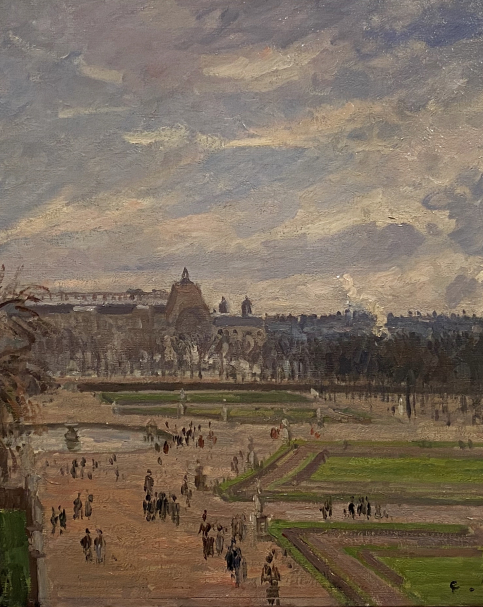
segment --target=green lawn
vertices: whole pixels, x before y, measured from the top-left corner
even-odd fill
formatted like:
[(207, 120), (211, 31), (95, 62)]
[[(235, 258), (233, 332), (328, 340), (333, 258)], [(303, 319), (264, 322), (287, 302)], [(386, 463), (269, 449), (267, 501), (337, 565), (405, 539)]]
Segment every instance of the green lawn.
[[(277, 424), (286, 418), (289, 422), (296, 423), (303, 421), (308, 422), (315, 419), (316, 415), (314, 409), (301, 408), (285, 410), (280, 407), (250, 407), (240, 406), (228, 408), (228, 421), (234, 421), (242, 423), (266, 423)], [(131, 414), (152, 416), (154, 415), (177, 416), (179, 410), (175, 407), (158, 403), (146, 402), (146, 404), (130, 402), (117, 402), (118, 406), (117, 413), (121, 415)], [(222, 407), (210, 407), (196, 406), (190, 401), (187, 408), (186, 417), (192, 416), (214, 418), (220, 418), (222, 413)]]
[[(483, 606), (483, 559), (475, 557), (430, 557), (412, 558), (378, 557), (383, 562), (405, 579), (403, 587), (409, 598), (419, 605), (472, 606)], [(450, 587), (451, 581), (457, 581), (460, 588), (453, 593)]]
[[(311, 400), (308, 397), (298, 393), (294, 393), (283, 391), (276, 391), (258, 392), (254, 391), (222, 392), (215, 391), (199, 392), (194, 392), (186, 391), (186, 403), (229, 403), (233, 404), (240, 403), (292, 403), (307, 402)], [(101, 395), (102, 399), (111, 403), (115, 401), (119, 404), (138, 403), (162, 403), (167, 402), (171, 403), (180, 401), (180, 394), (177, 390), (170, 392), (103, 392)]]
[(0, 510), (0, 607), (24, 607), (27, 603), (28, 595), (30, 587), (29, 558), (28, 542), (26, 534), (26, 517), (24, 511)]
[(481, 483), (483, 479), (483, 460), (479, 459), (424, 458), (409, 457), (383, 458), (332, 457), (316, 471), (311, 478), (316, 481), (339, 481), (405, 483)]

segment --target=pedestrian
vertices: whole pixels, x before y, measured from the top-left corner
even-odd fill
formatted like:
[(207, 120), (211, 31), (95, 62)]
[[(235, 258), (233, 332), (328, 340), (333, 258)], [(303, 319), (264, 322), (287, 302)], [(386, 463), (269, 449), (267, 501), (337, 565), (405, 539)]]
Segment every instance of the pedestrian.
[(90, 521), (90, 517), (92, 514), (92, 509), (93, 495), (89, 494), (87, 499), (85, 503), (84, 513), (86, 518)]
[(52, 512), (50, 520), (52, 526), (52, 530), (51, 532), (53, 536), (55, 534), (56, 526), (57, 528), (58, 517), (56, 514), (54, 507), (52, 507)]
[(242, 581), (243, 572), (242, 565), (243, 558), (241, 550), (238, 546), (235, 550), (233, 561), (235, 574), (235, 587), (239, 587)]
[(151, 500), (151, 496), (148, 492), (145, 499), (146, 507), (143, 502), (143, 510), (145, 507), (146, 521), (151, 521), (151, 513), (152, 507)]
[(80, 498), (81, 493), (79, 491), (77, 498), (73, 501), (74, 507), (74, 514), (73, 516), (74, 520), (79, 518), (83, 519), (83, 506), (82, 502)]
[(354, 497), (351, 497), (351, 500), (348, 506), (349, 518), (351, 515), (354, 520), (355, 516), (355, 512)]
[(118, 466), (116, 466), (115, 473), (116, 478), (116, 482), (118, 481), (119, 477), (119, 471)]
[(93, 561), (92, 560), (92, 538), (91, 538), (89, 529), (86, 529), (86, 533), (84, 537), (82, 538), (80, 542), (82, 546), (84, 553), (86, 561), (87, 562)]
[(266, 597), (269, 605), (274, 605), (272, 604), (280, 605), (279, 594), (279, 584), (281, 577), (277, 567), (273, 562), (274, 556), (273, 552), (266, 557), (266, 561), (262, 569), (261, 578), (261, 583), (268, 583), (268, 586), (266, 590)]
[(163, 491), (157, 501), (160, 501), (159, 508), (160, 516), (161, 520), (165, 521), (168, 510), (168, 501), (165, 493)]
[(154, 485), (154, 480), (152, 476), (151, 477), (152, 473), (150, 469), (148, 469), (145, 478), (144, 485), (144, 489), (145, 493), (150, 495), (153, 493)]
[(367, 503), (367, 518), (369, 521), (371, 514), (371, 505), (369, 501)]
[(94, 540), (94, 546), (96, 554), (96, 562), (98, 563), (105, 562), (104, 556), (105, 550), (105, 546), (106, 544), (103, 535), (102, 530), (98, 529), (97, 531), (98, 535)]
[(151, 498), (151, 496), (149, 496), (150, 498), (148, 502), (148, 508), (149, 516), (150, 516), (149, 520), (153, 521), (155, 520), (156, 510), (156, 503), (155, 499)]
[(176, 502), (177, 498), (174, 494), (170, 497), (172, 498), (171, 511), (171, 517), (172, 521), (177, 525), (175, 526), (179, 526), (180, 520), (180, 505), (177, 501)]
[(60, 527), (60, 535), (62, 535), (63, 531), (66, 531), (67, 516), (66, 515), (65, 509), (61, 510), (61, 506), (59, 506), (58, 509), (59, 513), (58, 515)]
[(225, 558), (227, 570), (231, 573), (232, 580), (235, 576), (235, 565), (236, 545), (236, 541), (233, 537), (227, 551)]
[(207, 539), (208, 548), (207, 549), (208, 555), (214, 557), (214, 544), (215, 540), (213, 536), (208, 536)]
[(211, 524), (204, 521), (202, 521), (199, 528), (198, 534), (202, 533), (202, 537), (205, 538), (207, 537), (211, 529)]
[(222, 525), (218, 524), (217, 529), (216, 543), (216, 547), (217, 555), (219, 556), (222, 554), (224, 545), (224, 529)]

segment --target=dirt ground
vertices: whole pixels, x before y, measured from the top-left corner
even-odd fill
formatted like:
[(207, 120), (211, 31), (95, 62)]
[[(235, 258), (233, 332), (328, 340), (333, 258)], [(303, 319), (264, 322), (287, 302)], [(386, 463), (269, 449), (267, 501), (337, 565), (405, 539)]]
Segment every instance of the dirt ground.
[[(51, 606), (94, 605), (98, 606), (165, 605), (262, 605), (267, 604), (260, 576), (265, 557), (272, 548), (276, 548), (276, 561), (282, 577), (280, 591), (282, 605), (334, 605), (334, 601), (318, 583), (292, 560), (284, 557), (275, 543), (257, 539), (252, 518), (254, 510), (250, 503), (225, 503), (210, 491), (200, 492), (194, 489), (194, 467), (199, 459), (209, 480), (226, 478), (233, 475), (230, 468), (231, 459), (241, 450), (246, 453), (248, 437), (252, 437), (259, 457), (265, 457), (279, 447), (279, 443), (270, 440), (266, 426), (230, 426), (212, 421), (212, 427), (218, 439), (215, 447), (200, 449), (193, 446), (171, 449), (168, 455), (162, 454), (162, 466), (157, 463), (158, 454), (152, 447), (142, 451), (116, 453), (116, 463), (111, 465), (107, 453), (61, 453), (43, 452), (36, 455), (36, 471), (42, 477), (39, 493), (45, 520), (44, 540)], [(198, 532), (204, 508), (208, 511), (208, 521), (227, 528), (225, 547), (230, 538), (231, 518), (236, 514), (245, 514), (248, 524), (248, 537), (239, 544), (248, 565), (248, 578), (238, 589), (226, 569), (224, 555), (203, 559), (201, 536)], [(169, 520), (145, 521), (142, 508), (144, 475), (151, 468), (155, 481), (155, 490), (176, 494), (181, 504), (179, 528)], [(75, 396), (68, 407), (58, 402), (43, 408), (43, 423), (63, 420), (117, 422), (110, 415), (110, 408), (100, 407), (97, 400)], [(102, 529), (106, 542), (106, 564), (86, 563), (80, 543), (87, 527), (95, 537), (96, 529)], [(79, 492), (84, 503), (89, 493), (94, 496), (91, 520), (73, 520), (73, 501)], [(67, 532), (60, 536), (58, 527), (52, 535), (50, 521), (51, 509), (60, 505), (67, 510)], [(84, 479), (61, 474), (60, 468), (68, 468), (75, 456), (78, 460), (84, 455), (88, 462)], [(194, 491), (189, 509), (179, 491), (185, 472)], [(92, 471), (92, 458), (99, 461), (99, 468), (94, 470), (92, 480), (87, 479), (87, 470)], [(195, 420), (207, 430), (208, 420)], [(138, 420), (122, 417), (134, 425)], [(119, 481), (115, 474), (115, 466), (119, 468)], [(71, 410), (78, 407), (78, 415)]]
[[(336, 604), (334, 599), (306, 572), (288, 557), (284, 557), (276, 544), (256, 538), (253, 520), (254, 507), (249, 503), (226, 503), (209, 491), (199, 492), (194, 489), (194, 469), (199, 458), (209, 482), (233, 476), (230, 466), (233, 457), (241, 451), (246, 455), (249, 436), (253, 439), (258, 456), (264, 459), (281, 445), (270, 439), (270, 428), (265, 425), (234, 425), (212, 420), (212, 428), (218, 439), (216, 446), (174, 448), (157, 463), (158, 454), (152, 447), (131, 452), (125, 449), (116, 453), (117, 461), (111, 466), (108, 453), (85, 452), (73, 454), (68, 452), (41, 452), (36, 455), (36, 470), (41, 478), (39, 495), (44, 511), (44, 545), (49, 591), (49, 605), (63, 607), (91, 605), (102, 607), (147, 606), (266, 605), (265, 588), (260, 582), (262, 566), (269, 550), (276, 548), (276, 562), (281, 574), (280, 595), (282, 605), (319, 606)], [(322, 429), (321, 444), (325, 440), (414, 440), (421, 438), (436, 440), (458, 440), (469, 435), (475, 442), (482, 439), (481, 429), (463, 424), (447, 427), (435, 424), (427, 417), (410, 422), (387, 415), (381, 409), (377, 425), (331, 424)], [(88, 423), (121, 424), (138, 427), (145, 426), (147, 418), (143, 416), (115, 416), (110, 407), (91, 394), (71, 393), (61, 389), (57, 394), (40, 400), (39, 423)], [(231, 519), (236, 514), (245, 514), (248, 522), (248, 536), (240, 545), (248, 564), (248, 578), (238, 589), (226, 569), (224, 556), (203, 560), (201, 536), (198, 532), (204, 508), (208, 511), (209, 522), (227, 527), (224, 555), (230, 537)], [(401, 505), (388, 512), (393, 521), (460, 522), (477, 525), (483, 522), (481, 508), (460, 506), (422, 507)], [(152, 470), (155, 481), (155, 490), (176, 494), (181, 504), (180, 523), (178, 527), (169, 520), (147, 522), (143, 516), (142, 506), (144, 477), (148, 468)], [(266, 505), (265, 512), (273, 517), (294, 520), (321, 520), (318, 505), (312, 504), (279, 502)], [(104, 564), (86, 563), (80, 543), (87, 526), (94, 538), (97, 529), (102, 529), (106, 542), (106, 559)], [(84, 454), (88, 463), (86, 470), (92, 470), (92, 458), (100, 462), (91, 480), (62, 475), (59, 468), (67, 468), (75, 457), (79, 460)], [(88, 494), (94, 494), (93, 513), (90, 520), (73, 521), (73, 501), (79, 492), (84, 503)], [(50, 522), (51, 509), (60, 505), (67, 510), (67, 532), (60, 536), (58, 527), (52, 535)], [(185, 472), (193, 489), (193, 498), (189, 509), (179, 491)], [(310, 439), (310, 423), (291, 427), (295, 436)], [(334, 520), (342, 520), (344, 505), (335, 503)], [(196, 425), (201, 424), (204, 432), (208, 431), (208, 420), (195, 419)], [(187, 425), (190, 419), (169, 420), (169, 424)], [(159, 428), (164, 427), (165, 417), (156, 417)], [(360, 402), (361, 408), (369, 407), (368, 402)], [(115, 474), (115, 466), (119, 468), (119, 481)]]

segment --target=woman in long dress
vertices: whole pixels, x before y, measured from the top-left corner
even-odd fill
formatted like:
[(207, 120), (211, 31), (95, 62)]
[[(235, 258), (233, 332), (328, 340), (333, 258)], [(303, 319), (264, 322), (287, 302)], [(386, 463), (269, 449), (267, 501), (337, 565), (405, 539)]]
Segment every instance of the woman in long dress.
[(103, 562), (104, 560), (105, 545), (106, 545), (103, 535), (102, 530), (97, 530), (98, 534), (94, 541), (94, 546), (96, 553), (96, 562), (99, 563)]

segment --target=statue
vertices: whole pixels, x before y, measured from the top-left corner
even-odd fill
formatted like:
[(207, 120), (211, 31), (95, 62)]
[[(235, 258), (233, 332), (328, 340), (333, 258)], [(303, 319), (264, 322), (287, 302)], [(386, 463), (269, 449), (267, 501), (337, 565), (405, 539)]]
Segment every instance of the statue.
[(260, 496), (257, 491), (253, 497), (254, 504), (255, 514), (257, 518), (261, 516), (263, 513), (263, 505)]
[(64, 435), (67, 447), (70, 450), (76, 450), (80, 448), (80, 441), (77, 429), (76, 430), (76, 425), (66, 424), (67, 431)]
[(282, 421), (281, 436), (284, 443), (286, 444), (290, 443), (291, 439), (291, 434), (290, 425), (287, 419), (283, 419)]
[(246, 317), (252, 314), (252, 304), (248, 297), (247, 295), (242, 303), (242, 317)]
[(227, 314), (228, 312), (228, 305), (226, 300), (224, 296), (223, 296), (221, 301), (219, 305), (219, 313), (222, 314)]
[(319, 426), (324, 426), (323, 414), (322, 409), (321, 407), (318, 407), (316, 411), (317, 422)]
[(180, 284), (191, 284), (192, 281), (191, 281), (189, 277), (189, 273), (186, 267), (183, 270), (181, 278)]

